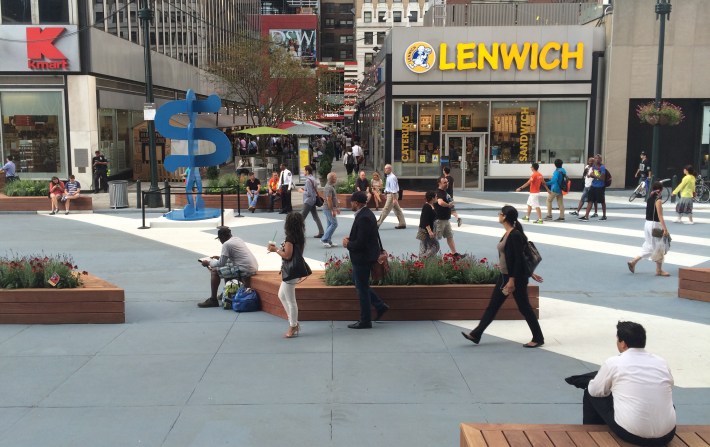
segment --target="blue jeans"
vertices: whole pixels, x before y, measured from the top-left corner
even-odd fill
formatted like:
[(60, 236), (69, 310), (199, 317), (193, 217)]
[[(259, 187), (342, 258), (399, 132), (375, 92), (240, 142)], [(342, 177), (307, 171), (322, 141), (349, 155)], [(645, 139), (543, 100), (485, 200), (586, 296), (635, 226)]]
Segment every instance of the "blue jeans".
[(371, 305), (380, 310), (386, 305), (370, 287), (370, 276), (371, 264), (357, 264), (353, 263), (352, 266), (353, 281), (357, 292), (360, 303), (360, 323), (371, 323)]
[(323, 209), (323, 213), (326, 219), (326, 229), (324, 234), (322, 238), (321, 237), (321, 242), (326, 243), (332, 243), (332, 236), (334, 232), (338, 226), (337, 217), (333, 214), (329, 208), (325, 207)]
[(249, 207), (256, 207), (259, 195), (258, 191), (251, 191), (252, 195), (248, 197), (248, 203)]

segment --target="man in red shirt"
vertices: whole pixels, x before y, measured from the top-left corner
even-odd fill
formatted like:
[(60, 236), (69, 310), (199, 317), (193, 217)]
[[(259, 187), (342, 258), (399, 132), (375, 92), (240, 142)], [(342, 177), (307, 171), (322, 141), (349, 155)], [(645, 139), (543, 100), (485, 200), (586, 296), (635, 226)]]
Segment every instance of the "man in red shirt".
[(535, 208), (538, 219), (532, 223), (539, 224), (543, 224), (541, 209), (539, 203), (539, 196), (541, 185), (544, 185), (545, 189), (549, 192), (549, 189), (544, 181), (542, 174), (538, 173), (539, 164), (534, 162), (531, 165), (532, 174), (528, 181), (516, 190), (518, 192), (525, 188), (529, 185), (529, 196), (527, 202), (527, 213), (522, 219), (527, 222), (530, 218), (532, 208)]

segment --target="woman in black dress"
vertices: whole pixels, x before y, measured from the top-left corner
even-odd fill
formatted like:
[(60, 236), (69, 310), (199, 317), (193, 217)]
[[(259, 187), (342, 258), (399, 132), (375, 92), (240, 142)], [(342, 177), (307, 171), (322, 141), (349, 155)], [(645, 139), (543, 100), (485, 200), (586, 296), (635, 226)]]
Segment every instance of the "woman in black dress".
[(544, 337), (537, 319), (530, 303), (527, 291), (528, 278), (532, 277), (536, 282), (542, 282), (543, 278), (533, 273), (529, 276), (523, 252), (527, 239), (518, 218), (518, 212), (513, 206), (505, 205), (498, 214), (498, 220), (505, 229), (505, 233), (498, 244), (500, 277), (492, 295), (491, 300), (478, 326), (469, 333), (461, 332), (464, 337), (474, 343), (478, 344), (484, 331), (494, 319), (498, 311), (508, 296), (512, 293), (519, 311), (524, 317), (532, 333), (532, 340), (522, 346), (528, 348), (536, 348), (544, 345)]
[(425, 195), (426, 202), (421, 211), (419, 227), (415, 238), (420, 241), (419, 259), (435, 255), (439, 252), (440, 246), (438, 241), (435, 236), (434, 229), (434, 222), (436, 218), (436, 213), (433, 205), (436, 199), (436, 193), (433, 191), (428, 191)]

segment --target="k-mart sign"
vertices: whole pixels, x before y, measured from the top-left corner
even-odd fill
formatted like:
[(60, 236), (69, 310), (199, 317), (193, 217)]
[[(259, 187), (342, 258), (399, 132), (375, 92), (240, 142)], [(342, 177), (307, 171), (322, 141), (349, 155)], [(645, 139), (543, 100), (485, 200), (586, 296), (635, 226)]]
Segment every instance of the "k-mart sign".
[(54, 26), (20, 25), (9, 25), (0, 27), (0, 52), (3, 58), (3, 62), (0, 66), (0, 72), (75, 72), (80, 70), (79, 45), (77, 25)]

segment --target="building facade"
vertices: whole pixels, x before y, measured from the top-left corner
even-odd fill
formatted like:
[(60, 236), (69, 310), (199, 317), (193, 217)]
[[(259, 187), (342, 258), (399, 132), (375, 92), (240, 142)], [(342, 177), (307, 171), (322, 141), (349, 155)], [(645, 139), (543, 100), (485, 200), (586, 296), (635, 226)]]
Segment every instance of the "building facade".
[[(18, 174), (23, 178), (46, 179), (54, 175), (64, 178), (74, 173), (87, 190), (92, 182), (90, 161), (96, 149), (108, 156), (111, 175), (144, 179), (149, 170), (146, 128), (143, 113), (145, 100), (144, 35), (138, 16), (138, 3), (121, 0), (31, 0), (24, 2), (1, 1), (0, 36), (6, 61), (0, 66), (0, 112), (3, 124), (0, 136), (3, 157), (12, 154), (18, 161)], [(151, 46), (155, 101), (159, 105), (167, 101), (183, 98), (187, 88), (205, 96), (216, 90), (201, 69), (217, 56), (220, 45), (227, 43), (232, 35), (242, 32), (258, 32), (259, 2), (250, 0), (177, 0), (170, 2), (150, 0), (154, 15), (147, 38)], [(158, 160), (161, 177), (167, 176), (161, 164), (167, 149), (165, 140), (158, 139)]]

